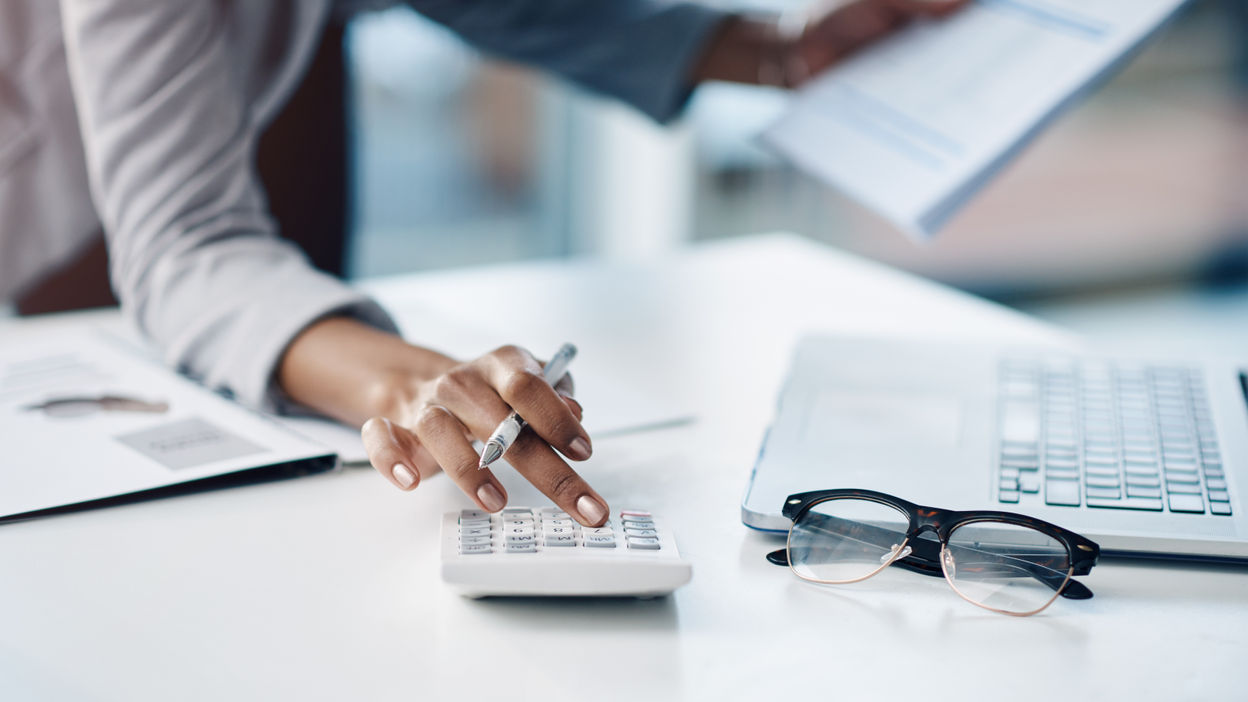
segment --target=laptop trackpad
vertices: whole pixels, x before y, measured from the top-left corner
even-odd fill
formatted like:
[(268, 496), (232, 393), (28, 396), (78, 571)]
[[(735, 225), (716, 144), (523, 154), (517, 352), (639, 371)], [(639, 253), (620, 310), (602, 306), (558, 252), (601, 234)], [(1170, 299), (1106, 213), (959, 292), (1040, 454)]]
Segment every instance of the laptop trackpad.
[(802, 442), (807, 445), (815, 443), (842, 445), (886, 445), (894, 447), (921, 445), (932, 447), (955, 448), (960, 437), (963, 419), (962, 403), (958, 397), (949, 395), (874, 391), (848, 392), (842, 389), (835, 392), (815, 392)]

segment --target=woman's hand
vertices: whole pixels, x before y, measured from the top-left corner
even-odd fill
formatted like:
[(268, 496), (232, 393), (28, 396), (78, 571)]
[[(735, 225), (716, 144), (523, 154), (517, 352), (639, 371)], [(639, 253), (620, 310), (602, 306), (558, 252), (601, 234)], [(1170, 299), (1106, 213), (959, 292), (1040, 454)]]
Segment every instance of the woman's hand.
[(762, 20), (739, 17), (728, 20), (710, 44), (694, 71), (694, 81), (714, 80), (795, 87), (856, 51), (889, 35), (915, 18), (944, 16), (962, 7), (970, 0), (853, 0), (849, 2), (834, 1), (817, 3), (800, 16), (778, 20)]
[(786, 86), (796, 86), (833, 65), (854, 52), (889, 35), (915, 18), (944, 16), (960, 8), (968, 0), (858, 0), (848, 3), (824, 3), (790, 36), (781, 38), (787, 45), (781, 48), (780, 78)]
[(406, 344), (400, 339), (349, 319), (331, 319), (312, 325), (291, 344), (279, 370), (279, 382), (292, 398), (351, 424), (363, 422), (362, 437), (372, 465), (399, 489), (410, 490), (440, 469), (483, 509), (494, 513), (506, 506), (506, 491), (490, 469), (478, 469), (478, 455), (470, 443), (475, 438), (484, 441), (514, 408), (530, 426), (506, 453), (507, 461), (556, 504), (586, 526), (597, 526), (607, 521), (608, 505), (564, 460), (585, 461), (592, 453), (591, 441), (580, 422), (581, 406), (571, 398), (572, 386), (569, 375), (552, 388), (542, 376), (542, 364), (525, 350), (509, 345), (463, 364), (440, 354)]

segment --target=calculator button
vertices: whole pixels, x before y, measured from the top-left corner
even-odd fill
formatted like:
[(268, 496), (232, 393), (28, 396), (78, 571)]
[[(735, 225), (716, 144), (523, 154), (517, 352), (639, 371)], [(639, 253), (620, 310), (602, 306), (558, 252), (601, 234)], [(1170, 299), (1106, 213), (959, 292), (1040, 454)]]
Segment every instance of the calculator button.
[(650, 528), (643, 529), (633, 528), (629, 528), (625, 527), (624, 532), (627, 536), (634, 537), (657, 537), (658, 534), (657, 530)]
[(469, 537), (461, 538), (460, 541), (461, 546), (466, 545), (491, 545), (492, 539), (488, 536), (475, 536), (473, 537)]
[(626, 528), (653, 528), (654, 524), (652, 520), (646, 519), (648, 520), (624, 520), (622, 525)]
[(585, 546), (589, 547), (612, 548), (616, 547), (616, 540), (613, 534), (587, 534), (585, 537)]
[(629, 549), (650, 550), (660, 550), (660, 539), (651, 537), (635, 537), (629, 536), (626, 538)]
[(518, 543), (533, 542), (536, 538), (535, 533), (531, 530), (514, 530), (506, 533), (505, 540), (508, 543)]
[(608, 526), (603, 526), (605, 527), (589, 528), (584, 530), (586, 535), (603, 535), (612, 536), (614, 533), (612, 529)]
[(491, 545), (487, 543), (485, 544), (461, 544), (460, 549), (460, 555), (471, 555), (488, 554), (492, 552)]
[(545, 545), (549, 547), (568, 547), (576, 545), (576, 537), (572, 534), (556, 534), (546, 536), (545, 541)]
[(490, 527), (476, 527), (460, 528), (460, 534), (462, 537), (481, 536), (488, 536), (490, 533)]
[(531, 541), (527, 542), (519, 543), (506, 543), (506, 553), (536, 553), (537, 549), (535, 543)]
[(467, 520), (490, 519), (490, 514), (482, 510), (470, 509), (461, 510), (459, 521), (462, 523)]
[(544, 533), (548, 535), (574, 535), (576, 530), (572, 527), (569, 526), (565, 527), (556, 527), (544, 528)]
[(528, 508), (506, 508), (502, 510), (502, 513), (505, 517), (511, 515), (517, 514), (526, 515), (526, 516), (531, 515), (532, 511)]
[(549, 519), (547, 520), (543, 520), (542, 525), (544, 529), (563, 527), (572, 528), (576, 526), (574, 521), (566, 519)]
[(634, 517), (651, 518), (652, 514), (648, 511), (636, 510), (621, 510), (620, 515), (622, 519), (629, 519)]

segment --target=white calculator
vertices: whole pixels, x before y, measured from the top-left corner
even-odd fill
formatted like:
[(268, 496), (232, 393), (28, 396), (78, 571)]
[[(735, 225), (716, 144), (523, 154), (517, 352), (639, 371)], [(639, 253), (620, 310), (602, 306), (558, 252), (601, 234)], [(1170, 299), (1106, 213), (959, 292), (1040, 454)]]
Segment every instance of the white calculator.
[(557, 507), (528, 508), (510, 507), (495, 515), (477, 509), (445, 513), (442, 525), (442, 578), (466, 597), (505, 596), (621, 596), (654, 597), (665, 595), (691, 580), (691, 565), (681, 558), (670, 532), (646, 510), (622, 510), (600, 528), (583, 527)]

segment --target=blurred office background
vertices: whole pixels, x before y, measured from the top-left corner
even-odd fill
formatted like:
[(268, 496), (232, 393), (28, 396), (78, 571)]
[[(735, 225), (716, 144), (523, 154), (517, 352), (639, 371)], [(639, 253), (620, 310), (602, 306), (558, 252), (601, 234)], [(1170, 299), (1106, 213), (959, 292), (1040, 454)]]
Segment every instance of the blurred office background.
[[(682, 121), (664, 130), (624, 107), (601, 101), (525, 69), (484, 60), (446, 31), (403, 8), (354, 19), (346, 35), (353, 99), (355, 231), (348, 254), (347, 272), (354, 277), (512, 260), (573, 255), (651, 256), (689, 242), (777, 230), (791, 231), (991, 297), (1075, 327), (1147, 340), (1157, 336), (1187, 335), (1234, 350), (1248, 346), (1248, 0), (1194, 0), (1186, 11), (1124, 71), (1048, 131), (933, 242), (919, 247), (865, 210), (756, 146), (753, 138), (786, 104), (783, 92), (715, 84), (699, 90)], [(771, 0), (771, 8), (801, 7), (806, 3)]]

